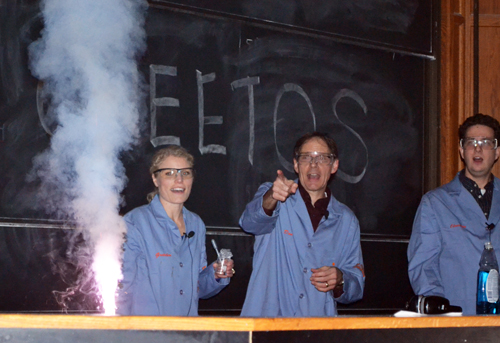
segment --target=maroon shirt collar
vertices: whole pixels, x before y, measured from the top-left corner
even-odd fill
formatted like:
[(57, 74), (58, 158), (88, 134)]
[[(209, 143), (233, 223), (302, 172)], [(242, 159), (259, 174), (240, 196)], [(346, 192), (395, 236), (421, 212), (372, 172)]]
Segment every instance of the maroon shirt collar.
[(314, 231), (316, 230), (323, 216), (324, 216), (328, 213), (327, 208), (330, 201), (331, 195), (331, 190), (327, 187), (325, 191), (326, 197), (317, 200), (314, 206), (312, 204), (311, 198), (309, 194), (301, 184), (299, 180), (298, 185), (299, 191), (306, 206)]

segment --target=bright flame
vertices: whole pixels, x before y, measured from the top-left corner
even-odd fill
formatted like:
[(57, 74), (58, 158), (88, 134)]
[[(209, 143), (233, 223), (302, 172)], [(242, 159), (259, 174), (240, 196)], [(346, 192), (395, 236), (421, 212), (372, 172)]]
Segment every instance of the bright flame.
[(116, 311), (115, 294), (116, 296), (117, 283), (122, 277), (121, 270), (121, 266), (117, 257), (117, 253), (116, 248), (120, 249), (120, 246), (116, 246), (117, 237), (111, 237), (103, 237), (98, 242), (95, 249), (93, 268), (92, 268), (95, 274), (95, 278), (98, 285), (99, 291), (102, 301), (105, 315), (115, 315)]

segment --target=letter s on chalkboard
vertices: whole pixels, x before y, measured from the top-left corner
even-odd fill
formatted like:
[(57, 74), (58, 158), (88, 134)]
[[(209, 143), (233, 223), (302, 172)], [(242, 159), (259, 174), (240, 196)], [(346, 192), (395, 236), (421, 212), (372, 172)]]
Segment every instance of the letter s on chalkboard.
[(359, 182), (363, 177), (366, 171), (368, 163), (368, 151), (367, 147), (365, 143), (359, 134), (352, 129), (341, 121), (337, 113), (336, 107), (339, 100), (343, 98), (348, 97), (352, 99), (358, 103), (363, 110), (364, 114), (367, 115), (367, 108), (365, 103), (361, 97), (354, 91), (347, 89), (341, 89), (334, 97), (332, 101), (333, 112), (335, 116), (339, 122), (359, 139), (365, 150), (366, 154), (366, 162), (362, 172), (358, 175), (354, 176), (348, 174), (344, 172), (339, 168), (337, 172), (337, 177), (338, 177), (346, 182), (354, 184)]

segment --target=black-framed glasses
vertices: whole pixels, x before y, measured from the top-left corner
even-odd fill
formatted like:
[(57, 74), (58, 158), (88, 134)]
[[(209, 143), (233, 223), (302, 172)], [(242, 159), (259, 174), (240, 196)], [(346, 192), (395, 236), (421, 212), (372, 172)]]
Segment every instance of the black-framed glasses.
[(313, 152), (314, 153), (300, 154), (296, 155), (296, 159), (300, 165), (306, 165), (312, 163), (326, 165), (330, 165), (334, 163), (335, 158), (334, 154), (327, 154), (323, 153)]
[(493, 150), (497, 149), (498, 146), (498, 142), (496, 138), (494, 139), (481, 139), (469, 138), (465, 138), (460, 140), (460, 145), (462, 149), (474, 149), (478, 146), (484, 150)]
[(160, 175), (168, 179), (176, 179), (179, 174), (182, 178), (189, 179), (190, 179), (194, 177), (194, 168), (190, 167), (191, 168), (164, 168), (156, 170), (153, 174), (161, 173), (160, 174)]

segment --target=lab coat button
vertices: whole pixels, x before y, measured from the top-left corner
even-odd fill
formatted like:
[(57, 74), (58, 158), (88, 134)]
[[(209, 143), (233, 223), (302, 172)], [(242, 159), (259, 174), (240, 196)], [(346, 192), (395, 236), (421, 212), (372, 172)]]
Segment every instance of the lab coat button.
[(305, 296), (303, 294), (300, 294), (299, 298), (301, 299)]
[(305, 273), (307, 273), (307, 268), (304, 268), (303, 271)]
[(183, 295), (183, 290), (180, 290), (180, 295)]
[(308, 243), (308, 246), (309, 248), (313, 246), (312, 245), (311, 243)]
[(183, 263), (181, 262), (179, 263), (180, 267), (183, 267)]

